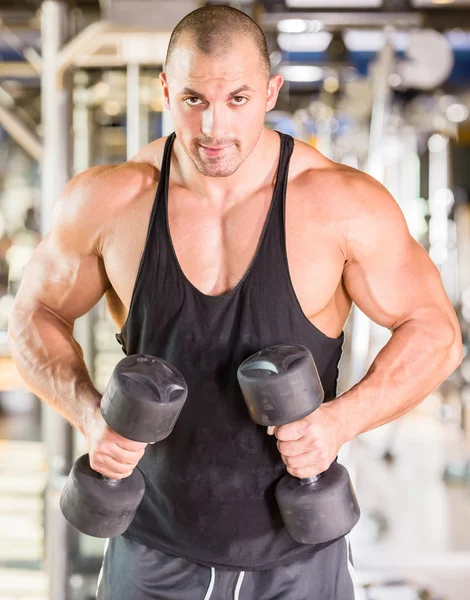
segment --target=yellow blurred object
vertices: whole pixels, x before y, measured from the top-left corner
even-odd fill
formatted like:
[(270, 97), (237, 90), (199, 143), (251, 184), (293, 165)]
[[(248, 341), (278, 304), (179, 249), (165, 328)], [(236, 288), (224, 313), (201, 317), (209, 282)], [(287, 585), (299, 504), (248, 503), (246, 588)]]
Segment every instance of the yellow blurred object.
[(312, 136), (307, 139), (307, 143), (313, 147), (316, 147), (317, 145), (317, 138), (316, 136)]
[(11, 357), (0, 357), (0, 391), (7, 391), (26, 387), (18, 372), (15, 366)]
[(339, 82), (337, 78), (338, 77), (334, 77), (330, 76), (331, 77), (327, 77), (324, 81), (323, 86), (326, 91), (330, 93), (335, 93), (339, 88)]
[(150, 102), (150, 106), (153, 111), (158, 112), (163, 112), (164, 108), (164, 101), (162, 97), (154, 97)]

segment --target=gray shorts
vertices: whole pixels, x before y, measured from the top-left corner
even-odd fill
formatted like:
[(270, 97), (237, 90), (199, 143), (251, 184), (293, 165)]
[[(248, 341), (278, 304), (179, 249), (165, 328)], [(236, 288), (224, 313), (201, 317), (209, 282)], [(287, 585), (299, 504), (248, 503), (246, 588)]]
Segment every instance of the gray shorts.
[(216, 567), (208, 567), (143, 546), (121, 536), (108, 540), (103, 565), (98, 582), (97, 600), (354, 600), (353, 571), (349, 545), (345, 538), (341, 538), (307, 558), (302, 558), (291, 564), (262, 571), (231, 571)]

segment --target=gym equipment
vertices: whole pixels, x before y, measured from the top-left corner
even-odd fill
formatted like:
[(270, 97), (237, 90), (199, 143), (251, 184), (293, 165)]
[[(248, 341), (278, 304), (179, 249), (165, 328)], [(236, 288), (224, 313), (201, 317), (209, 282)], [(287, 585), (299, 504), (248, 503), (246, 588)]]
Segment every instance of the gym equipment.
[[(311, 352), (305, 346), (284, 344), (269, 347), (250, 356), (238, 367), (237, 376), (250, 416), (257, 424), (265, 426), (278, 426), (297, 421), (309, 415), (323, 403), (324, 391)], [(359, 520), (360, 512), (356, 497), (347, 470), (335, 461), (325, 473), (309, 478), (296, 478), (287, 473), (277, 484), (275, 494), (280, 511), (287, 529), (292, 538), (300, 543), (315, 544), (333, 540), (348, 533)]]
[[(163, 440), (171, 433), (187, 397), (187, 386), (182, 376), (176, 368), (164, 360), (148, 355), (139, 354), (125, 357), (116, 365), (101, 401), (101, 412), (108, 426), (125, 438), (135, 441), (153, 443)], [(145, 486), (142, 474), (136, 469), (126, 479), (118, 480), (105, 477), (90, 467), (89, 455), (85, 454), (75, 461), (61, 496), (60, 505), (63, 515), (76, 529), (90, 536), (104, 538), (117, 536), (126, 531), (133, 519), (144, 494)]]
[(451, 74), (455, 61), (452, 47), (445, 35), (432, 29), (416, 29), (408, 32), (408, 42), (404, 58), (397, 61), (396, 72), (399, 78), (397, 88), (404, 90), (410, 88), (422, 90), (432, 90), (443, 84)]

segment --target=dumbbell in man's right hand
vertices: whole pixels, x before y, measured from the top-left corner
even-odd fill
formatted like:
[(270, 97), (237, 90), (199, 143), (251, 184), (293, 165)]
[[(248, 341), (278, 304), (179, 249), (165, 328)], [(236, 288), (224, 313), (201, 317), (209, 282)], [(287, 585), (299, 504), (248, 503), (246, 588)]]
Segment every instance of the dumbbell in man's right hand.
[(62, 492), (60, 506), (65, 517), (78, 531), (95, 537), (113, 537), (122, 534), (131, 524), (145, 491), (144, 479), (135, 467), (145, 451), (147, 444), (163, 440), (171, 433), (187, 396), (187, 386), (181, 374), (174, 366), (159, 358), (142, 354), (128, 356), (120, 361), (114, 370), (101, 400), (100, 408), (89, 417), (85, 430), (91, 454), (83, 455), (75, 462)]

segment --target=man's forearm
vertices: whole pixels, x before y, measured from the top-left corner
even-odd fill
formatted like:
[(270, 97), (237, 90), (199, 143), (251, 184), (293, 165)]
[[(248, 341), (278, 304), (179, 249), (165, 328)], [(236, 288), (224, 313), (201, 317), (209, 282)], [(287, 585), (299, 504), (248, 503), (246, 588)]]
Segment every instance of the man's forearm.
[(343, 426), (345, 439), (349, 440), (362, 433), (396, 419), (418, 404), (460, 365), (462, 344), (459, 334), (435, 318), (429, 317), (406, 321), (394, 331), (390, 340), (378, 354), (365, 377), (357, 384), (329, 404)]
[(27, 386), (39, 397), (46, 402), (83, 433), (87, 420), (99, 405), (101, 395), (94, 387), (87, 370), (81, 348), (73, 337), (73, 327), (46, 310), (36, 310), (32, 311), (17, 309), (12, 315), (9, 326), (9, 343), (14, 363)]

